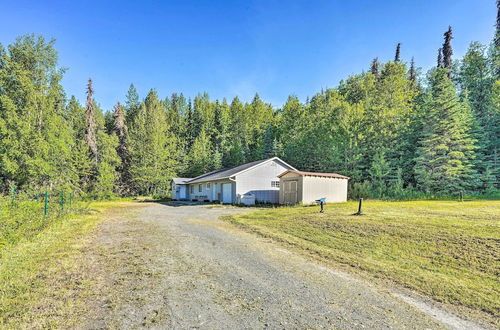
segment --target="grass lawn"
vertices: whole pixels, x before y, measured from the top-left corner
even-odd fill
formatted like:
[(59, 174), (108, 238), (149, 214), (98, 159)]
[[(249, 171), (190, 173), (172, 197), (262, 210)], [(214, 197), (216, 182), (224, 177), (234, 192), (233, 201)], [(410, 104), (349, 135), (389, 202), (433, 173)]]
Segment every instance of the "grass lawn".
[(269, 209), (228, 217), (229, 221), (260, 234), (308, 251), (324, 259), (348, 265), (379, 278), (387, 279), (427, 295), (436, 300), (477, 311), (488, 317), (500, 317), (500, 284), (498, 280), (500, 268), (500, 201), (471, 201), (466, 202), (444, 201), (419, 201), (399, 202), (365, 201), (363, 208), (364, 216), (352, 216), (357, 210), (357, 202), (327, 204), (325, 213), (320, 214), (317, 207), (300, 207)]
[[(91, 285), (83, 280), (81, 274), (83, 270), (79, 260), (84, 252), (84, 241), (86, 236), (98, 223), (102, 218), (101, 211), (117, 205), (118, 202), (100, 202), (91, 204), (86, 214), (70, 215), (62, 221), (53, 224), (28, 239), (21, 239), (15, 244), (5, 247), (0, 252), (0, 328), (48, 328), (63, 327), (70, 328), (78, 315), (67, 315), (68, 311), (77, 311), (85, 314), (85, 306), (73, 306), (79, 299), (73, 299), (86, 292), (85, 288)], [(64, 319), (64, 324), (59, 323)]]

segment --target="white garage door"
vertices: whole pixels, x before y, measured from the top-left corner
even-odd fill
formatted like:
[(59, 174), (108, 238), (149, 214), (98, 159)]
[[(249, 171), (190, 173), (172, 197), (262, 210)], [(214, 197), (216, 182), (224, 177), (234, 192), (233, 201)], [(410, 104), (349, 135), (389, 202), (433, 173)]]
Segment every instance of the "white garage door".
[(232, 184), (230, 183), (225, 183), (223, 184), (222, 185), (222, 202), (225, 203), (232, 203), (232, 188), (231, 190)]

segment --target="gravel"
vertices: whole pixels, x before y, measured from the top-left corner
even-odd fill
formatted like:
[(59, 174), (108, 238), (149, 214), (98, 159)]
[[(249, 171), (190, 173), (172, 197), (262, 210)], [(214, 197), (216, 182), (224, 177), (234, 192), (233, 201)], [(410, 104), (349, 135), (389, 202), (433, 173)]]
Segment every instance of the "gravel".
[(92, 306), (81, 328), (135, 328), (264, 329), (331, 328), (350, 329), (354, 328), (403, 329), (475, 328), (475, 325), (449, 315), (412, 303), (412, 299), (394, 294), (392, 290), (368, 283), (349, 274), (337, 271), (282, 248), (269, 240), (244, 232), (229, 223), (219, 220), (219, 216), (250, 211), (242, 208), (147, 203), (115, 210), (110, 218), (102, 223), (87, 252), (86, 261), (92, 264), (95, 293), (92, 297)]

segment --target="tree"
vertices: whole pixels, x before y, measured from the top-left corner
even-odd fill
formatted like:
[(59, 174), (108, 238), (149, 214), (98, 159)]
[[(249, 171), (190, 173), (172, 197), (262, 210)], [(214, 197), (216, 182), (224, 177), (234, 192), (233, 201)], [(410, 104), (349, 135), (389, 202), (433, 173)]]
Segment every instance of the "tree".
[(7, 180), (13, 182), (21, 189), (53, 188), (69, 187), (74, 183), (75, 179), (71, 161), (71, 148), (73, 144), (70, 126), (66, 124), (65, 112), (64, 92), (60, 82), (65, 71), (57, 67), (58, 57), (54, 45), (54, 39), (48, 42), (42, 37), (31, 34), (16, 39), (14, 43), (8, 46), (8, 52), (0, 45), (0, 191), (6, 187)]
[(475, 149), (474, 141), (471, 137), (469, 124), (473, 118), (468, 104), (459, 100), (453, 83), (448, 76), (449, 70), (445, 68), (438, 68), (430, 75), (430, 96), (425, 104), (426, 112), (426, 119), (424, 127), (424, 135), (418, 153), (415, 168), (417, 183), (426, 192), (451, 194), (474, 189), (477, 183), (473, 166), (474, 153)]
[(131, 84), (126, 95), (125, 110), (127, 122), (130, 125), (133, 121), (139, 109), (140, 105), (139, 99), (139, 95), (134, 85), (132, 84)]
[(443, 67), (447, 69), (448, 69), (448, 76), (451, 77), (452, 63), (452, 57), (453, 51), (451, 45), (451, 41), (453, 37), (452, 34), (452, 29), (450, 25), (448, 29), (444, 34), (444, 38), (445, 37), (442, 49), (443, 57)]
[(437, 67), (440, 68), (444, 67), (443, 58), (443, 52), (442, 48), (439, 48), (438, 51), (437, 63)]
[(120, 163), (120, 167), (117, 169), (120, 176), (119, 187), (118, 191), (122, 194), (126, 193), (130, 186), (130, 175), (129, 170), (130, 164), (130, 160), (128, 134), (128, 128), (126, 123), (126, 119), (124, 111), (122, 105), (118, 102), (114, 109), (113, 117), (114, 119), (113, 132), (116, 136), (118, 140), (116, 151), (121, 161)]
[(400, 60), (400, 49), (401, 43), (398, 43), (396, 49), (394, 62), (399, 62)]
[(94, 91), (92, 87), (92, 79), (89, 77), (86, 94), (87, 92), (86, 111), (85, 115), (86, 121), (86, 131), (84, 139), (88, 147), (89, 151), (89, 156), (94, 162), (97, 167), (97, 145), (96, 132), (97, 128), (95, 115), (93, 95)]
[(409, 80), (414, 84), (416, 84), (416, 72), (414, 59), (413, 56), (411, 60), (410, 67), (408, 77)]
[(371, 64), (370, 71), (374, 76), (378, 76), (379, 72), (379, 64), (378, 57), (377, 57), (373, 59)]
[(169, 180), (176, 174), (179, 164), (178, 144), (177, 137), (171, 132), (171, 128), (166, 121), (165, 111), (165, 104), (160, 101), (155, 90), (151, 90), (144, 101), (141, 105), (130, 130), (130, 157), (131, 161), (130, 170), (131, 180), (133, 184), (135, 191), (140, 194), (165, 194), (169, 186)]

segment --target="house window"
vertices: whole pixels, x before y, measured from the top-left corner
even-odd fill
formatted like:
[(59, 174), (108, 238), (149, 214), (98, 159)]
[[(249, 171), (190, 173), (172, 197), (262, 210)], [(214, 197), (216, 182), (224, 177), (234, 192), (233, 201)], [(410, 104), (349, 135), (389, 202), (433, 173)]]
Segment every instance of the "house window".
[(211, 183), (207, 183), (207, 189), (210, 189), (211, 187)]
[(278, 181), (271, 181), (271, 187), (279, 188), (280, 184), (279, 186), (280, 182)]
[(192, 185), (191, 184), (190, 189), (191, 194), (195, 193), (194, 192), (194, 186)]
[(202, 192), (202, 184), (199, 184), (198, 187), (198, 191), (201, 192)]

